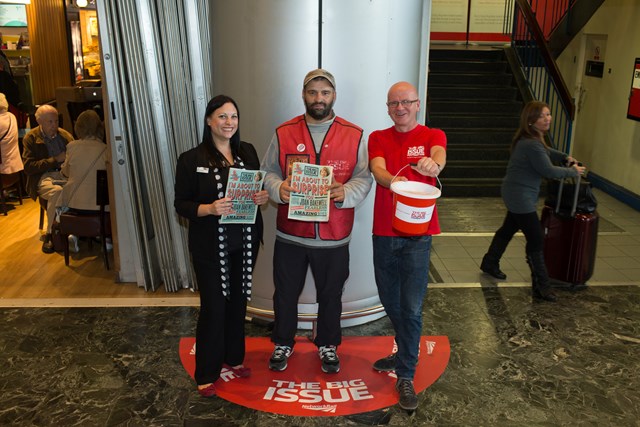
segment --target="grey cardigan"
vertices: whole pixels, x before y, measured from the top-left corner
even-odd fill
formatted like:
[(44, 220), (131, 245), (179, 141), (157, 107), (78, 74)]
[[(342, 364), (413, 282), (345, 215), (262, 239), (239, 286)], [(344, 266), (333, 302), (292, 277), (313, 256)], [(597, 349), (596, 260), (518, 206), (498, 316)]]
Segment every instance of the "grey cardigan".
[(571, 167), (558, 167), (553, 164), (564, 164), (567, 157), (564, 153), (544, 146), (538, 139), (520, 139), (513, 148), (502, 185), (502, 197), (507, 208), (511, 213), (522, 214), (536, 212), (536, 207), (539, 195), (542, 178), (558, 179), (578, 176), (578, 171)]

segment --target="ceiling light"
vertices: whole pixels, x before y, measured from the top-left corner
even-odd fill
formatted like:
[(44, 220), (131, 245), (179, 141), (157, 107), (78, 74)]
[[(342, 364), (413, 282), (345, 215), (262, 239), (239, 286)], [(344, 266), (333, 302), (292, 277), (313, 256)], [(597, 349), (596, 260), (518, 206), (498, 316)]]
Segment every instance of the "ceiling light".
[(76, 0), (76, 5), (79, 7), (86, 7), (88, 5), (88, 1), (86, 0)]

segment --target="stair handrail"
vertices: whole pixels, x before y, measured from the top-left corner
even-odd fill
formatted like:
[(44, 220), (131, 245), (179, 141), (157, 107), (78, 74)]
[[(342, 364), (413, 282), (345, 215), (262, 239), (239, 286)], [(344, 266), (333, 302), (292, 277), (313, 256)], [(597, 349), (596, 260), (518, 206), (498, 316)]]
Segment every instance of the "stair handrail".
[(522, 13), (528, 28), (531, 32), (543, 58), (546, 66), (557, 89), (563, 104), (569, 113), (570, 120), (573, 120), (575, 116), (575, 104), (573, 99), (560, 72), (548, 46), (545, 38), (532, 10), (531, 6), (527, 0), (515, 0)]
[[(548, 46), (539, 24), (527, 0), (515, 0), (512, 46), (517, 54), (525, 77), (534, 99), (545, 102), (549, 104), (554, 120), (548, 136), (552, 146), (569, 154), (570, 148), (572, 124), (575, 117), (575, 104)], [(527, 32), (520, 35), (519, 30), (524, 30)], [(522, 26), (522, 19), (525, 27)]]
[[(546, 39), (551, 33), (553, 33), (566, 16), (571, 10), (576, 0), (527, 0), (531, 7), (532, 12), (535, 4), (535, 9), (534, 16), (541, 14), (542, 16), (542, 23), (537, 18), (537, 20)], [(552, 9), (552, 13), (548, 15), (547, 10), (550, 6)], [(552, 19), (547, 23), (547, 17)]]

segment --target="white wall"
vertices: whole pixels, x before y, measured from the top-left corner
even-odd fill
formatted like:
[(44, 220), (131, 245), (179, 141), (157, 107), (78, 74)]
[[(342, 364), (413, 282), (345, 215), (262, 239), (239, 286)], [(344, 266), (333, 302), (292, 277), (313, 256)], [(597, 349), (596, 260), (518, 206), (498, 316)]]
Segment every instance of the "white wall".
[[(572, 152), (575, 157), (585, 163), (589, 169), (598, 175), (637, 194), (640, 194), (640, 123), (626, 118), (631, 81), (635, 58), (640, 56), (640, 3), (636, 0), (606, 0), (591, 19), (563, 52), (558, 60), (558, 64), (569, 89), (576, 91), (576, 95), (581, 92), (577, 85), (582, 84), (582, 97), (576, 100), (579, 107), (574, 128), (575, 137)], [(602, 79), (584, 75), (584, 49), (590, 36), (606, 36), (605, 71)]]

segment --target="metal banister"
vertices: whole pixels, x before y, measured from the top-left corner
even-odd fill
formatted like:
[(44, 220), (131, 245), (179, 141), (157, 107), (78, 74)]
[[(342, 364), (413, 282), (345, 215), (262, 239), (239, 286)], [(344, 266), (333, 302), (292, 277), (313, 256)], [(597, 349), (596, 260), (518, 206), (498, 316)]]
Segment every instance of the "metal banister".
[(575, 103), (549, 49), (539, 24), (528, 1), (524, 0), (515, 0), (514, 10), (513, 31), (511, 44), (516, 53), (525, 79), (533, 99), (545, 102), (550, 106), (551, 113), (554, 117), (548, 136), (551, 145), (559, 150), (569, 154), (572, 134), (572, 126), (575, 115)]

